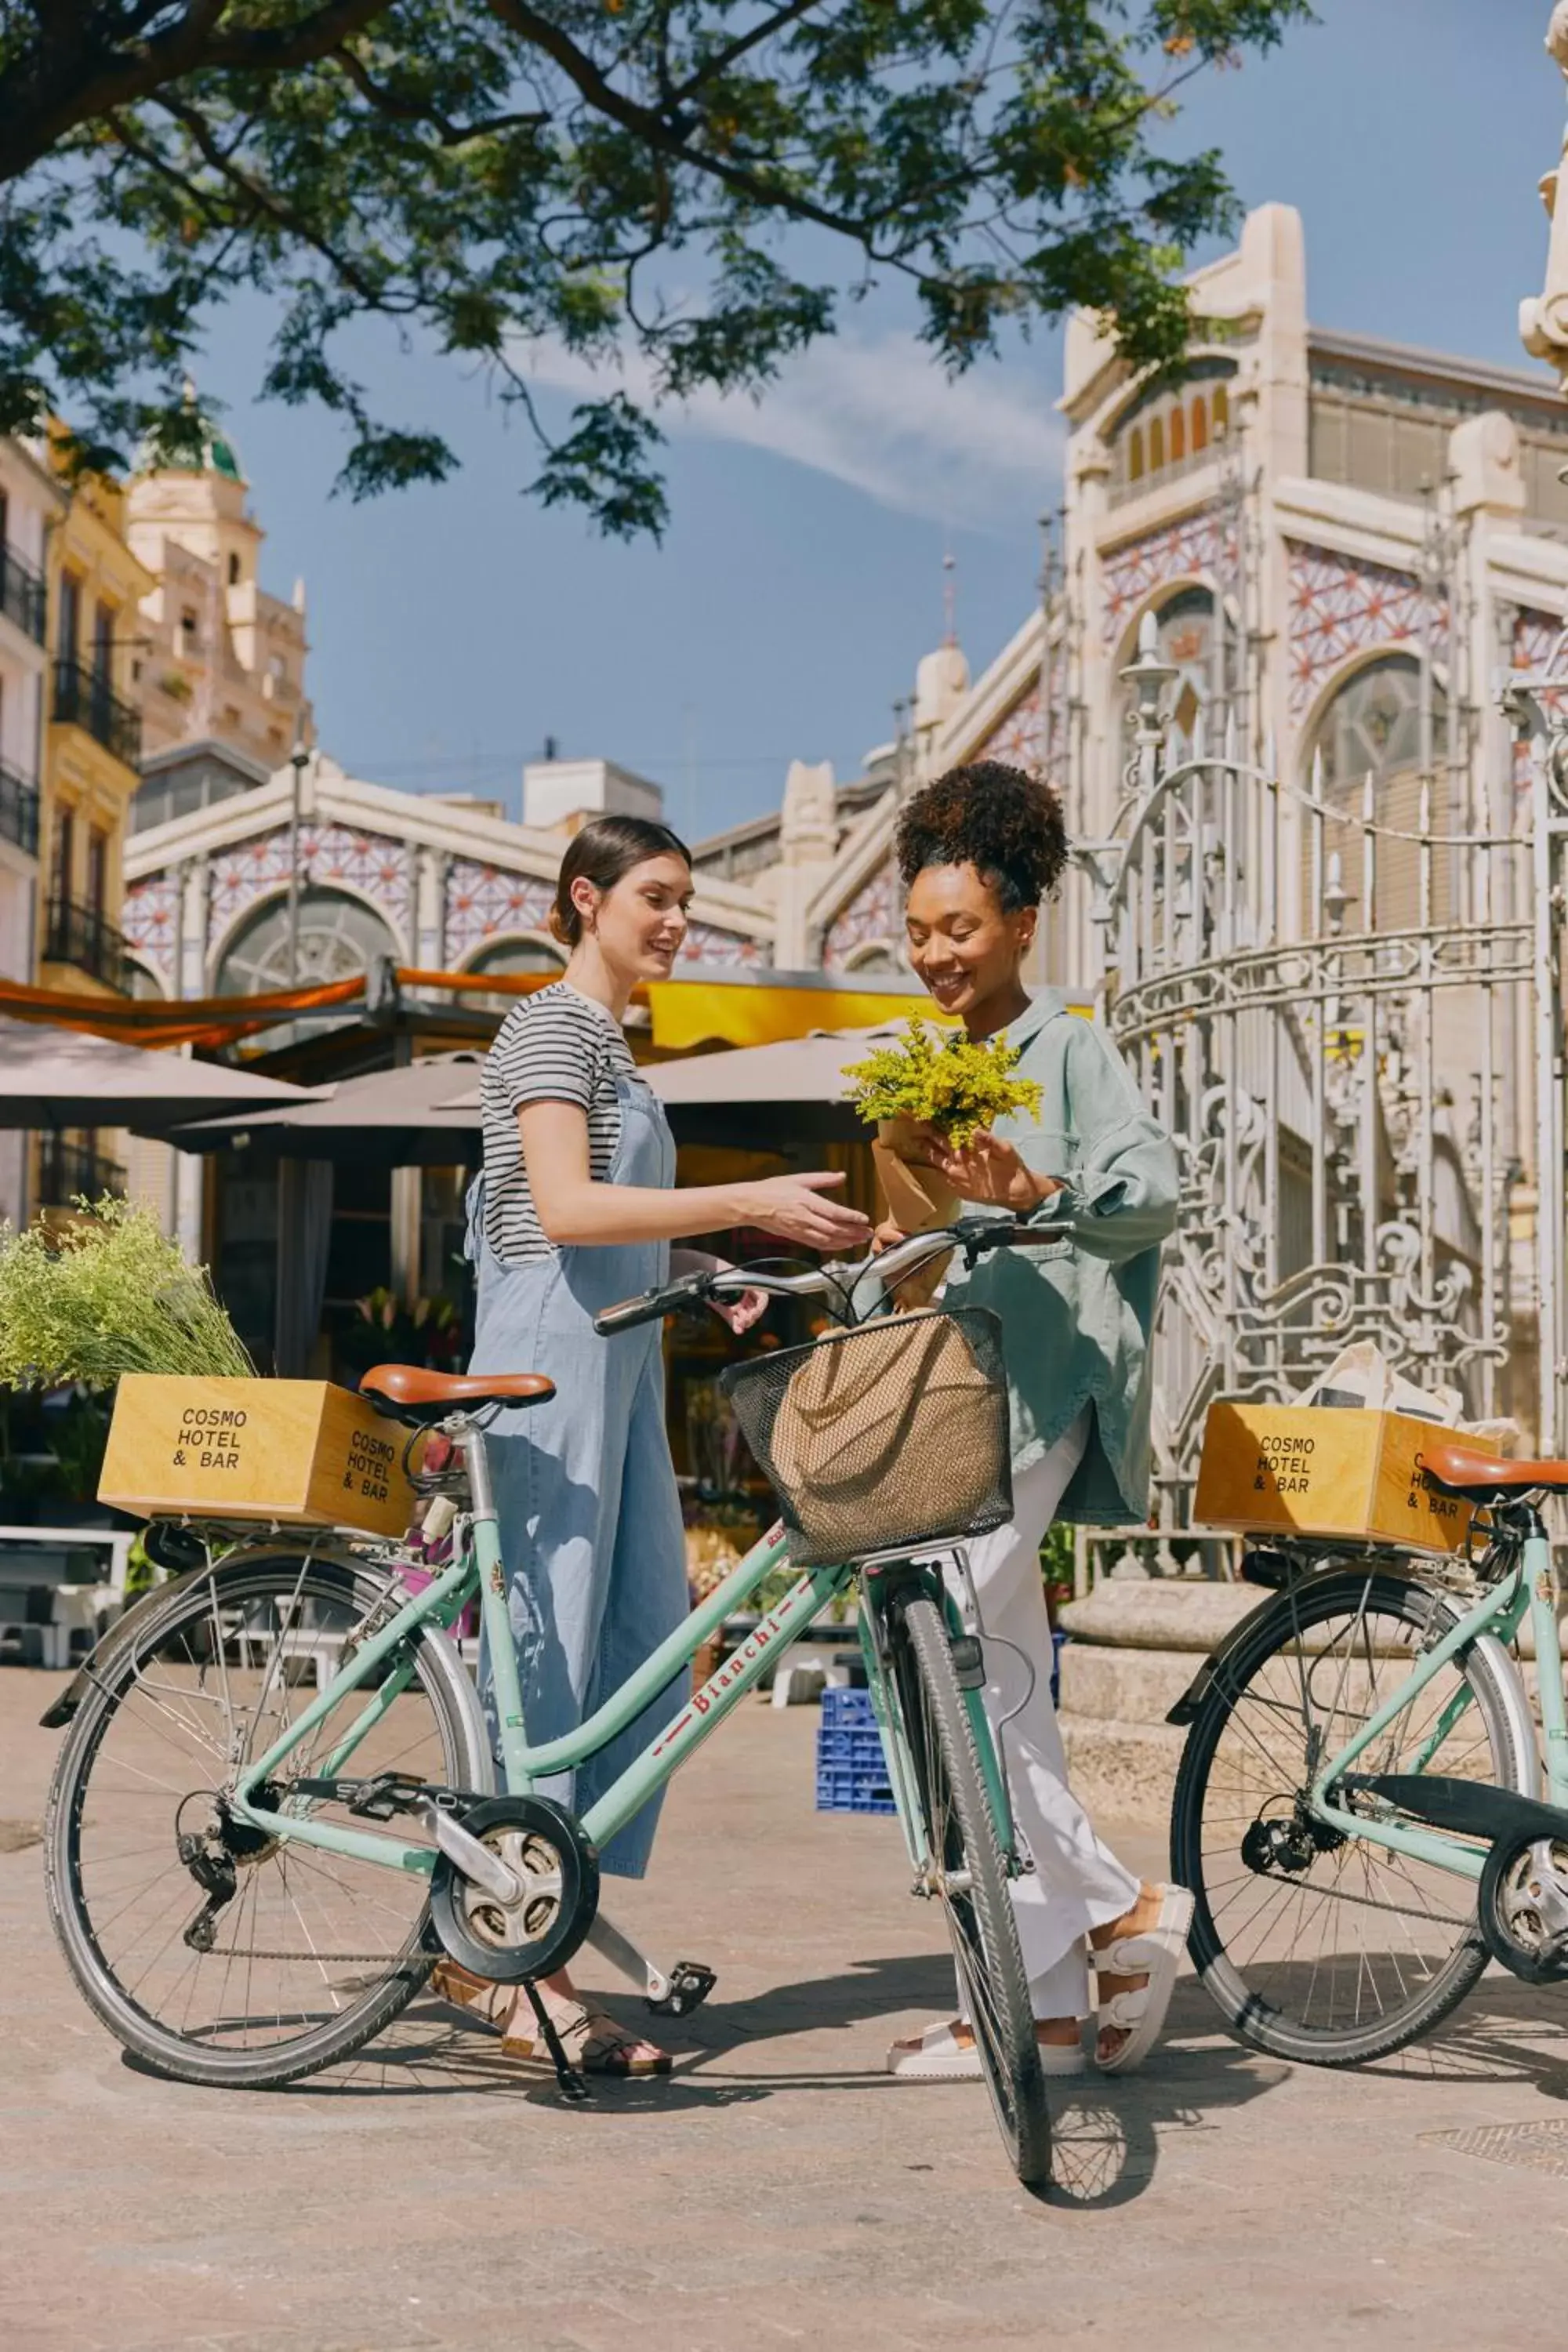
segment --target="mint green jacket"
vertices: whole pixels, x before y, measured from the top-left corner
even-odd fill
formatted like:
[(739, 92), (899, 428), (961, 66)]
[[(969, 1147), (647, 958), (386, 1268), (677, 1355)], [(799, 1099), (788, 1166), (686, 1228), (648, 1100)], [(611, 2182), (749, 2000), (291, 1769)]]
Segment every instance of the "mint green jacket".
[(1001, 1318), (1009, 1383), (1015, 1470), (1026, 1468), (1058, 1440), (1088, 1404), (1094, 1410), (1089, 1448), (1059, 1506), (1061, 1517), (1101, 1525), (1132, 1524), (1148, 1518), (1151, 1461), (1149, 1343), (1155, 1307), (1162, 1242), (1175, 1227), (1178, 1180), (1173, 1143), (1145, 1108), (1120, 1056), (1100, 1030), (1068, 1009), (1060, 992), (1044, 989), (1003, 1034), (1022, 1051), (1016, 1073), (1041, 1084), (1038, 1122), (1025, 1113), (1001, 1119), (994, 1128), (1033, 1171), (1062, 1179), (1068, 1189), (1042, 1206), (1039, 1219), (1070, 1225), (1067, 1236), (992, 1253), (966, 1275), (961, 1265), (949, 1275), (944, 1304), (990, 1307)]

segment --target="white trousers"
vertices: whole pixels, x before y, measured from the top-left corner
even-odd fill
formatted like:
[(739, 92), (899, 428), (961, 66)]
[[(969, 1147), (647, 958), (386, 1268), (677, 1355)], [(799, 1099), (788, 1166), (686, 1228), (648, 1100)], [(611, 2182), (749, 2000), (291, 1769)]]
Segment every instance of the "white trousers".
[[(1089, 1929), (1122, 1916), (1136, 1901), (1142, 1883), (1097, 1836), (1086, 1813), (1068, 1789), (1063, 1744), (1049, 1686), (1053, 1646), (1038, 1557), (1040, 1544), (1088, 1444), (1090, 1408), (1043, 1457), (1014, 1477), (1015, 1517), (1009, 1523), (969, 1544), (970, 1568), (985, 1636), (986, 1711), (1004, 1748), (1016, 1828), (1036, 1867), (1011, 1883), (1019, 1936), (1036, 2018), (1081, 2018), (1090, 2013), (1085, 1938)], [(948, 1570), (950, 1587), (968, 1620), (967, 1599), (955, 1570)], [(1033, 1668), (1033, 1691), (1019, 1707)]]

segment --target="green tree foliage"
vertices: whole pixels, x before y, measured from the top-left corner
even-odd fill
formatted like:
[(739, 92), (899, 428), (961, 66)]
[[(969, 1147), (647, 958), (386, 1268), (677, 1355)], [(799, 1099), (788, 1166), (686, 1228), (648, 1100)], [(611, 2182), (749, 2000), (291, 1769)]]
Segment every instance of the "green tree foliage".
[[(1184, 347), (1185, 303), (1173, 277), (1197, 240), (1233, 223), (1234, 203), (1214, 152), (1175, 159), (1158, 131), (1185, 79), (1276, 44), (1304, 0), (4, 0), (0, 7), (0, 430), (31, 429), (50, 406), (78, 422), (82, 462), (104, 464), (151, 428), (173, 455), (197, 428), (178, 391), (212, 310), (241, 289), (259, 289), (279, 306), (264, 390), (287, 403), (324, 403), (347, 429), (342, 486), (354, 496), (447, 475), (457, 460), (440, 436), (388, 422), (351, 364), (353, 325), (370, 316), (489, 372), (501, 397), (526, 413), (543, 450), (535, 495), (584, 507), (604, 529), (628, 536), (663, 524), (658, 406), (702, 389), (762, 393), (788, 355), (834, 329), (845, 306), (895, 276), (910, 281), (933, 357), (952, 371), (994, 349), (1000, 332), (1083, 306), (1110, 317), (1132, 362), (1171, 364)], [(529, 355), (547, 338), (605, 373), (552, 439), (531, 399)]]

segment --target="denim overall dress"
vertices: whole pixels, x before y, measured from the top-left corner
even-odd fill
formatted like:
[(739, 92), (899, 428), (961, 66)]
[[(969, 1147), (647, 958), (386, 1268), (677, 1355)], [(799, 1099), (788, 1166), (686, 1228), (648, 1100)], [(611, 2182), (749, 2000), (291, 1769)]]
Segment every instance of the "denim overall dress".
[[(681, 1622), (689, 1607), (683, 1523), (666, 1430), (660, 1328), (657, 1323), (605, 1339), (594, 1332), (592, 1317), (602, 1308), (668, 1280), (668, 1243), (571, 1245), (512, 1266), (497, 1258), (485, 1235), (483, 1174), (468, 1194), (468, 1254), (478, 1268), (478, 1318), (471, 1372), (542, 1371), (555, 1382), (556, 1395), (542, 1405), (498, 1412), (487, 1433), (529, 1742), (535, 1746), (567, 1735), (599, 1706)], [(621, 1134), (606, 1182), (664, 1189), (674, 1183), (676, 1148), (659, 1102), (639, 1078), (616, 1077)], [(668, 1721), (689, 1687), (686, 1672), (605, 1749), (575, 1770), (540, 1780), (540, 1790), (580, 1813), (588, 1810)], [(646, 1872), (659, 1809), (657, 1796), (609, 1842), (600, 1859), (604, 1871), (636, 1877)], [(479, 1686), (498, 1756), (499, 1736), (488, 1656), (481, 1649)]]

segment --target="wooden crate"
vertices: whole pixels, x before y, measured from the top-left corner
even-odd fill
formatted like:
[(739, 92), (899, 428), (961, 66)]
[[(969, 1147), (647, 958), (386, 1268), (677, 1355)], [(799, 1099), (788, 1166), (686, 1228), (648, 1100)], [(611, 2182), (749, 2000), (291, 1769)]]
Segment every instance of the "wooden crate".
[(120, 1381), (99, 1489), (100, 1500), (149, 1517), (187, 1514), (193, 1517), (341, 1527), (385, 1537), (401, 1537), (416, 1513), (418, 1501), (402, 1466), (406, 1433), (362, 1398), (325, 1381), (299, 1380), (198, 1379), (131, 1374)]
[(1257, 1533), (1317, 1533), (1392, 1543), (1445, 1554), (1464, 1549), (1474, 1514), (1471, 1506), (1436, 1488), (1422, 1466), (1423, 1447), (1453, 1433), (1411, 1416), (1369, 1410), (1244, 1404), (1218, 1402), (1209, 1409), (1194, 1508), (1195, 1523)]

